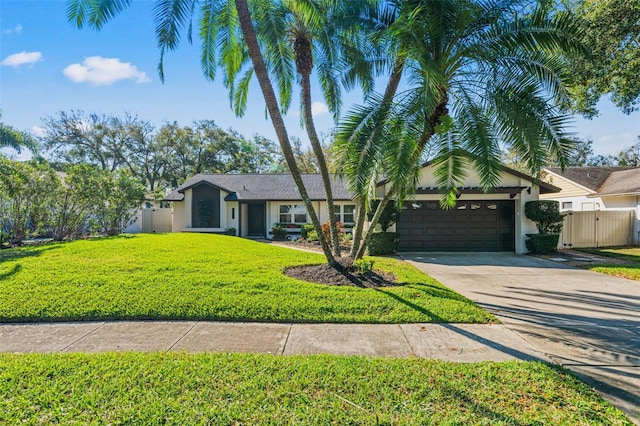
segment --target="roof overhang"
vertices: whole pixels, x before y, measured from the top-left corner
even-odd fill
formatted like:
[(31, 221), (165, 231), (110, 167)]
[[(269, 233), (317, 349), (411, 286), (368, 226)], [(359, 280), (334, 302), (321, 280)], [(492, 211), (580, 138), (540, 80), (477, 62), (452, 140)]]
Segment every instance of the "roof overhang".
[(198, 186), (205, 185), (218, 189), (222, 190), (230, 194), (230, 193), (234, 192), (228, 189), (214, 184), (205, 180), (200, 180), (188, 186), (179, 189), (176, 191), (183, 194), (188, 190)]
[(610, 197), (619, 197), (636, 196), (640, 196), (640, 191), (634, 191), (636, 192), (616, 193), (596, 193), (588, 195), (587, 194), (587, 198), (591, 198)]

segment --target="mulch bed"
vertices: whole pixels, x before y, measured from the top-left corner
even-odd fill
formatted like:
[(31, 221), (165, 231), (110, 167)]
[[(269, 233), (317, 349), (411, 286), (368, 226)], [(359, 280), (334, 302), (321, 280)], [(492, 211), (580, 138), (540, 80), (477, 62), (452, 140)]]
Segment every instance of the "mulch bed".
[(362, 274), (357, 268), (350, 264), (350, 259), (344, 258), (339, 260), (340, 267), (334, 268), (327, 264), (315, 265), (309, 265), (287, 268), (284, 272), (286, 276), (309, 282), (329, 285), (342, 286), (352, 286), (364, 288), (377, 288), (397, 285), (395, 276), (393, 274), (381, 271), (373, 271)]

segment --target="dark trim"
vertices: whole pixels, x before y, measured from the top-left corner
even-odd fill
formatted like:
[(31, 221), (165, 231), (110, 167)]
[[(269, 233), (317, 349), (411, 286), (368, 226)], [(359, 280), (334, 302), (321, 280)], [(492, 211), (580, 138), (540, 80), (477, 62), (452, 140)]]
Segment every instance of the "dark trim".
[(220, 190), (222, 190), (230, 194), (233, 192), (228, 189), (225, 188), (211, 183), (205, 180), (201, 180), (199, 181), (194, 183), (186, 187), (175, 190), (179, 193), (182, 193), (183, 195), (186, 190), (191, 189), (198, 186), (205, 185), (216, 188)]
[[(514, 198), (524, 190), (531, 187), (519, 186), (514, 186), (512, 187), (498, 187), (492, 188), (486, 191), (479, 187), (459, 187), (457, 188), (460, 194), (509, 194), (510, 198)], [(440, 194), (438, 187), (420, 187), (416, 189), (416, 194)]]

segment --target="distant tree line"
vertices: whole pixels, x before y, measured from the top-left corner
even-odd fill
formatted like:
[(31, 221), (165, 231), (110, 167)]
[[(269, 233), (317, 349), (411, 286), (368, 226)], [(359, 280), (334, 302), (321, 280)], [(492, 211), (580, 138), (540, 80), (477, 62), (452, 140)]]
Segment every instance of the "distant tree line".
[(121, 116), (70, 111), (43, 118), (45, 136), (39, 139), (46, 156), (56, 164), (90, 164), (107, 171), (126, 170), (151, 192), (174, 188), (197, 173), (243, 173), (284, 172), (278, 148), (273, 142), (257, 134), (248, 140), (233, 129), (224, 130), (210, 120), (196, 121), (187, 126), (181, 126), (176, 122), (168, 122), (157, 128), (148, 121), (131, 114)]
[(145, 188), (125, 170), (108, 171), (86, 164), (79, 164), (68, 167), (64, 173), (56, 171), (49, 163), (36, 161), (26, 162), (12, 161), (0, 155), (0, 247), (7, 244), (10, 246), (19, 245), (26, 239), (32, 237), (46, 237), (59, 241), (81, 237), (94, 233), (106, 235), (118, 235), (131, 223), (133, 217), (145, 198)]
[[(614, 167), (640, 167), (640, 136), (638, 136), (636, 143), (621, 150), (616, 154), (602, 155), (593, 153), (593, 140), (576, 140), (565, 165), (567, 167), (580, 167), (591, 166)], [(503, 153), (502, 162), (509, 167), (526, 172), (526, 168), (521, 158), (512, 150), (506, 149)], [(548, 166), (555, 167), (560, 166), (554, 162), (550, 162)]]

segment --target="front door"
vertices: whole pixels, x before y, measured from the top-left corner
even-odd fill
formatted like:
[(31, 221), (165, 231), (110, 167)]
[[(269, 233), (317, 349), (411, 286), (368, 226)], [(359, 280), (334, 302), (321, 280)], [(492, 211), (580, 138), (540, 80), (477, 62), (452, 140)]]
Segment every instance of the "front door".
[(265, 236), (265, 203), (259, 204), (248, 204), (248, 236)]

